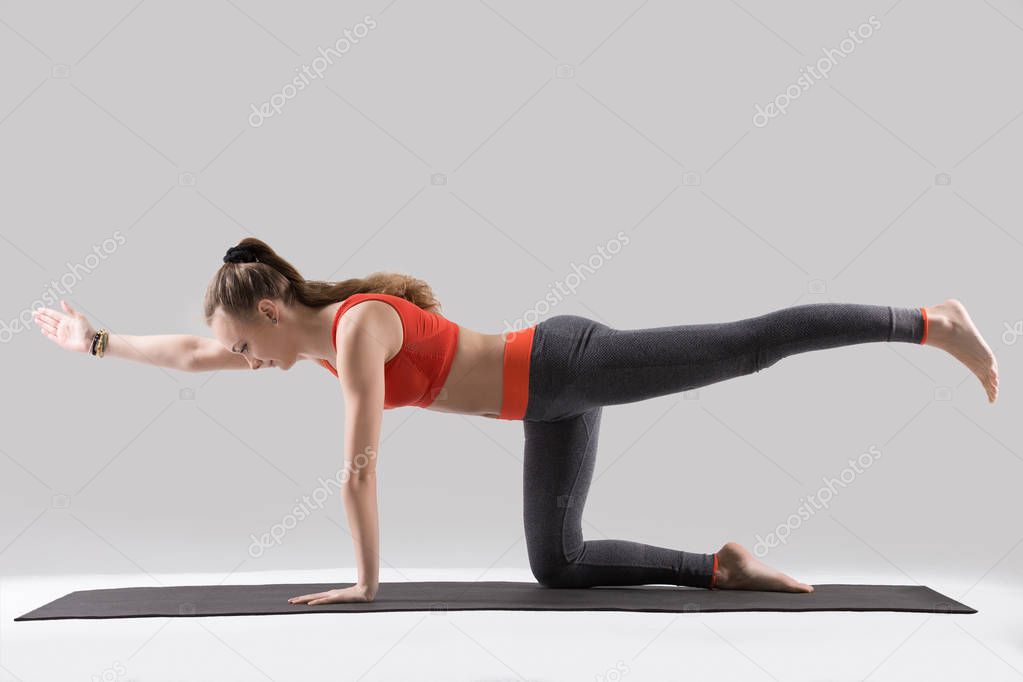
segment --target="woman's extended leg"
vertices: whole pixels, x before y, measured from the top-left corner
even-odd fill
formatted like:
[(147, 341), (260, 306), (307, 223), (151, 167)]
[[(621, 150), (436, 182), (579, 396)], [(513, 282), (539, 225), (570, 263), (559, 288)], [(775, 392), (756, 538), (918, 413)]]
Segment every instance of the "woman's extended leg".
[[(960, 304), (952, 299), (930, 309), (849, 303), (817, 303), (788, 307), (754, 317), (722, 323), (690, 324), (638, 329), (615, 329), (582, 316), (558, 315), (539, 324), (534, 341), (534, 357), (540, 360), (530, 372), (530, 390), (542, 398), (527, 407), (526, 420), (553, 420), (575, 415), (594, 407), (627, 403), (684, 391), (760, 371), (793, 354), (870, 342), (900, 342), (937, 345), (952, 353), (979, 375), (992, 401), (997, 392), (997, 373), (993, 357)], [(936, 311), (934, 326), (926, 311)]]
[[(628, 403), (684, 391), (760, 371), (793, 354), (860, 343), (884, 341), (923, 342), (926, 318), (920, 309), (849, 303), (817, 303), (788, 307), (754, 317), (727, 322), (679, 325), (637, 329), (616, 329), (587, 318), (570, 315), (551, 317), (539, 326), (541, 344), (561, 347), (558, 377), (547, 371), (547, 379), (557, 381), (559, 402), (572, 409), (557, 413), (558, 418), (597, 407)], [(549, 357), (559, 356), (556, 350), (539, 349)]]

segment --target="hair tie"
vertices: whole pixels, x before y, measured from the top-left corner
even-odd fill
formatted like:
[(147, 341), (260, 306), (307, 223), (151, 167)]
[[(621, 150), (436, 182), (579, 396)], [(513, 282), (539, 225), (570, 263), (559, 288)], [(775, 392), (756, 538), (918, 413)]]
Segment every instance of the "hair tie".
[(236, 263), (259, 262), (254, 253), (246, 247), (242, 246), (230, 247), (223, 258), (224, 263), (232, 262)]

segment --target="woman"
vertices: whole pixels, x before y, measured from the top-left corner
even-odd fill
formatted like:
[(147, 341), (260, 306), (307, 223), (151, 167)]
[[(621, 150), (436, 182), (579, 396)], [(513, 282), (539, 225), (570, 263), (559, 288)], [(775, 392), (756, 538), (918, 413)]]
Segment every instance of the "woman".
[(528, 557), (533, 575), (544, 586), (577, 588), (604, 585), (670, 584), (709, 588), (812, 592), (813, 588), (763, 564), (739, 543), (727, 542), (716, 553), (695, 553), (620, 540), (583, 540), (581, 526), (583, 507), (593, 472), (602, 407), (666, 395), (757, 372), (794, 353), (878, 341), (928, 344), (948, 352), (975, 373), (993, 404), (998, 393), (996, 360), (961, 303), (953, 298), (931, 307), (911, 308), (843, 303), (796, 305), (740, 321), (619, 330), (577, 315), (556, 315), (526, 329), (504, 334), (482, 334), (445, 319), (427, 283), (408, 276), (383, 272), (335, 283), (308, 280), (260, 239), (246, 238), (227, 252), (204, 297), (205, 318), (216, 339), (185, 335), (127, 336), (95, 331), (85, 317), (62, 301), (63, 312), (42, 308), (34, 313), (41, 332), (63, 348), (191, 371), (276, 367), (287, 371), (299, 360), (314, 360), (338, 377), (345, 400), (345, 482), (341, 496), (355, 543), (359, 580), (350, 587), (294, 597), (290, 603), (320, 604), (374, 600), (379, 584), (379, 543), (375, 467), (383, 409), (413, 405), (433, 410), (523, 421), (525, 440), (524, 469), (524, 511)]

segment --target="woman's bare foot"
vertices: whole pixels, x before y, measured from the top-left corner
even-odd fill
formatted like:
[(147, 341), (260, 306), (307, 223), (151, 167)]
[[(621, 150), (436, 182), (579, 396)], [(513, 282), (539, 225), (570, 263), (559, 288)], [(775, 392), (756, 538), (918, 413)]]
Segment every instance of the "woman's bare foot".
[(799, 582), (789, 576), (767, 566), (755, 558), (747, 549), (735, 542), (726, 542), (718, 552), (718, 569), (716, 573), (715, 587), (721, 589), (738, 589), (768, 591), (803, 592), (814, 592), (813, 586)]
[(968, 368), (981, 382), (991, 403), (996, 401), (998, 393), (998, 374), (997, 361), (992, 351), (980, 334), (962, 303), (956, 299), (951, 298), (938, 305), (926, 308), (928, 319), (928, 334), (924, 345), (931, 345), (947, 351)]

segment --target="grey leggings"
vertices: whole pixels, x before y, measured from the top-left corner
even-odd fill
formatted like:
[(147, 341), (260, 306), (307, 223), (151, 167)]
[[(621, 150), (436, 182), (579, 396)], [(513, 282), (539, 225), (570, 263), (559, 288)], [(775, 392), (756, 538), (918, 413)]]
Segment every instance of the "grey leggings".
[(789, 307), (755, 317), (730, 322), (619, 330), (578, 315), (557, 315), (536, 324), (530, 356), (528, 402), (524, 417), (524, 519), (530, 568), (540, 584), (552, 587), (576, 587), (656, 584), (713, 587), (714, 554), (689, 552), (616, 539), (584, 540), (581, 526), (583, 509), (594, 469), (602, 407), (666, 395), (757, 372), (792, 354), (877, 341), (924, 343), (926, 318), (923, 309), (847, 303), (816, 303)]

